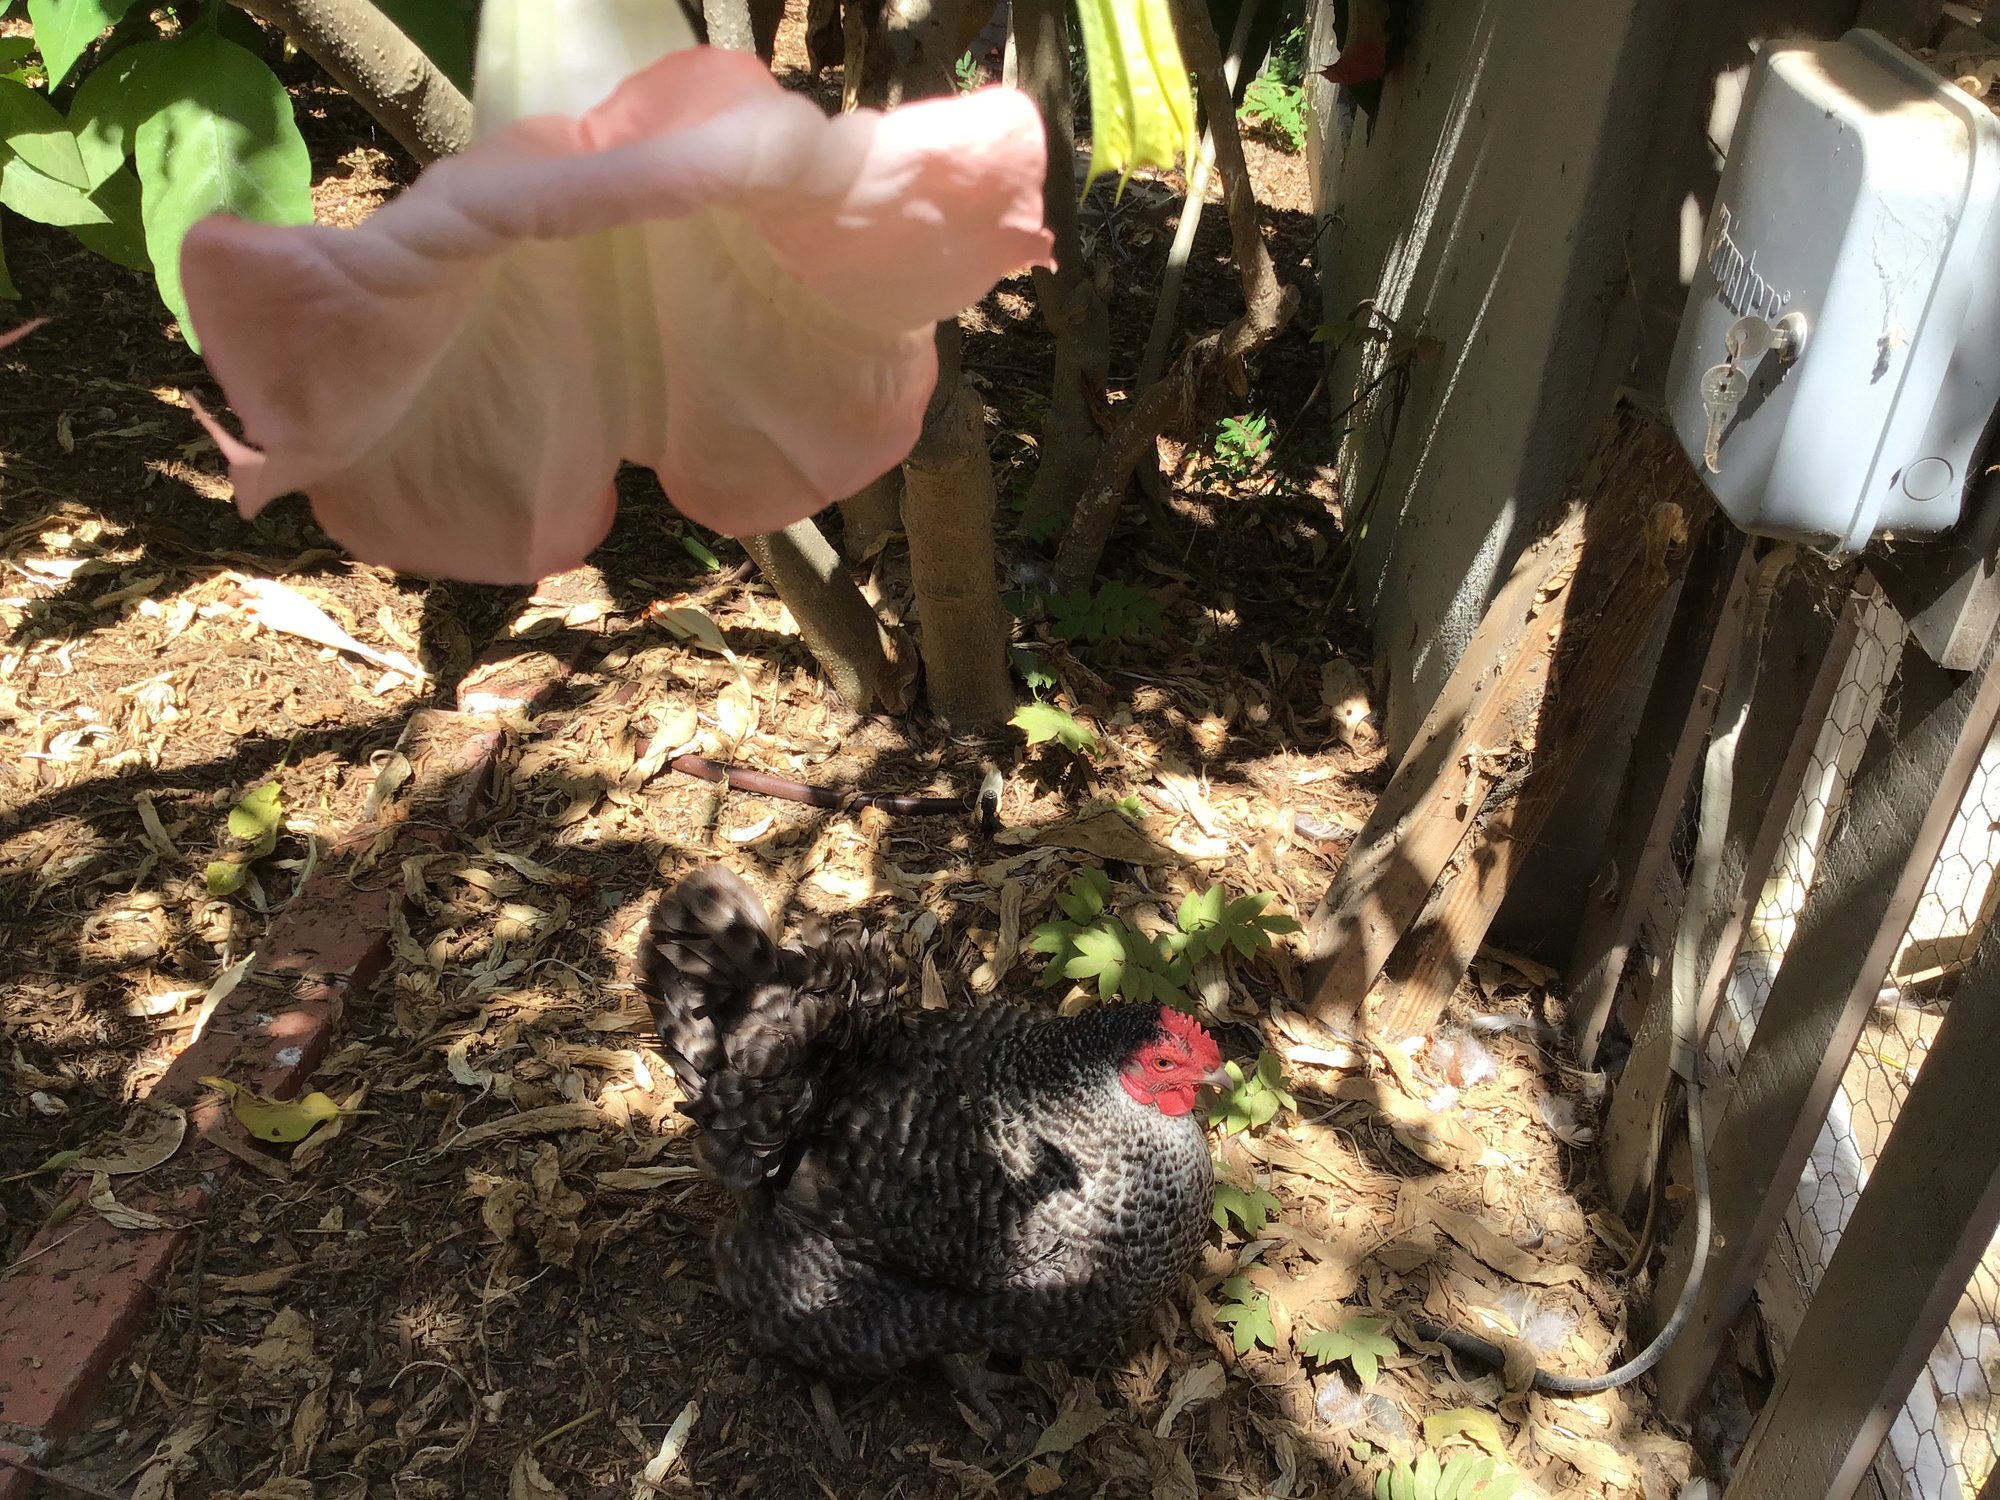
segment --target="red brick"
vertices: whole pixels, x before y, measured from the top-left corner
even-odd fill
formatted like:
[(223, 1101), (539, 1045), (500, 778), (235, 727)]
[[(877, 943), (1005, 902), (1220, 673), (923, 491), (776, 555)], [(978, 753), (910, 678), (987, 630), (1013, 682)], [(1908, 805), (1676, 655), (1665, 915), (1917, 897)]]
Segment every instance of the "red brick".
[(0, 1423), (41, 1432), (54, 1443), (72, 1434), (100, 1393), (114, 1362), (129, 1344), (150, 1306), (153, 1290), (184, 1243), (186, 1229), (139, 1230), (119, 1230), (85, 1207), (76, 1216), (40, 1233), (0, 1282)]
[(37, 1461), (33, 1454), (12, 1444), (0, 1442), (0, 1500), (28, 1500), (36, 1481), (34, 1476), (25, 1471), (11, 1466), (7, 1460)]

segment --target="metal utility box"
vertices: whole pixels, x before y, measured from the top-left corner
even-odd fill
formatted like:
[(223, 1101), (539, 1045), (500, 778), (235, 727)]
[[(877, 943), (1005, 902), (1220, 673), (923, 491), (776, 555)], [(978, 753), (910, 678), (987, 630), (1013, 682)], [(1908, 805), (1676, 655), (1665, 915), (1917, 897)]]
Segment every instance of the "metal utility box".
[(1880, 534), (1933, 535), (1956, 524), (2000, 391), (2000, 124), (1989, 110), (1871, 31), (1855, 30), (1836, 42), (1771, 43), (1753, 69), (1706, 231), (1668, 379), (1668, 405), (1676, 431), (1723, 510), (1745, 531), (1856, 552)]

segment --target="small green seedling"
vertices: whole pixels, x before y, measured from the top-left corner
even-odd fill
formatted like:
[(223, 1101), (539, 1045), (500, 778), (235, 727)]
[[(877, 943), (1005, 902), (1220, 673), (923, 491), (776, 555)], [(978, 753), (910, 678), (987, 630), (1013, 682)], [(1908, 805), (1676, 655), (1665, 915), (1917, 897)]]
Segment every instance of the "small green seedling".
[(1050, 633), (1067, 642), (1120, 641), (1159, 633), (1163, 622), (1161, 602), (1151, 593), (1113, 578), (1094, 591), (1078, 590), (1046, 596)]
[(1268, 420), (1262, 413), (1242, 417), (1225, 417), (1220, 424), (1215, 442), (1215, 463), (1230, 480), (1240, 481), (1246, 479), (1263, 463), (1271, 448), (1271, 435)]
[(1098, 753), (1099, 745), (1095, 735), (1071, 714), (1054, 705), (1041, 700), (1021, 706), (1008, 721), (1023, 732), (1030, 747), (1053, 741), (1080, 755), (1094, 756)]
[(1218, 1178), (1215, 1187), (1215, 1198), (1212, 1217), (1217, 1228), (1226, 1231), (1232, 1217), (1246, 1236), (1254, 1237), (1260, 1233), (1280, 1207), (1278, 1200), (1271, 1194), (1255, 1187), (1242, 1187)]
[(1296, 1109), (1296, 1100), (1283, 1088), (1282, 1063), (1276, 1054), (1267, 1051), (1262, 1053), (1253, 1071), (1246, 1072), (1240, 1063), (1232, 1060), (1223, 1066), (1231, 1081), (1229, 1087), (1210, 1108), (1209, 1120), (1227, 1135), (1251, 1131), (1265, 1125), (1282, 1109)]
[(1518, 1476), (1500, 1467), (1491, 1456), (1462, 1453), (1441, 1464), (1435, 1449), (1425, 1448), (1413, 1463), (1401, 1459), (1378, 1476), (1375, 1490), (1376, 1500), (1509, 1500), (1518, 1487)]

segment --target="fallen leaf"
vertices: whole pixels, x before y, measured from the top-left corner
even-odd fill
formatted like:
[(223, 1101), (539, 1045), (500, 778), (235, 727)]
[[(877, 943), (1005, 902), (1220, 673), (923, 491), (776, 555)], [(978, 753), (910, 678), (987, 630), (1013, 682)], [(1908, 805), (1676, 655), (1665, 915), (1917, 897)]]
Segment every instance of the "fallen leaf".
[(1473, 1408), (1460, 1408), (1432, 1414), (1423, 1418), (1424, 1441), (1433, 1446), (1439, 1446), (1453, 1438), (1462, 1437), (1476, 1444), (1503, 1464), (1511, 1462), (1503, 1435), (1496, 1419), (1491, 1413)]
[(1157, 1437), (1166, 1438), (1175, 1419), (1186, 1409), (1220, 1395), (1226, 1386), (1226, 1373), (1219, 1362), (1209, 1361), (1183, 1373), (1173, 1382), (1164, 1409), (1153, 1430)]
[(241, 582), (247, 616), (267, 629), (301, 638), (322, 646), (356, 655), (376, 666), (399, 673), (419, 683), (428, 679), (424, 670), (403, 654), (378, 650), (361, 642), (340, 627), (331, 617), (295, 589), (271, 579), (248, 578)]
[(1069, 1452), (1075, 1446), (1101, 1429), (1110, 1418), (1110, 1413), (1094, 1397), (1086, 1396), (1079, 1404), (1060, 1414), (1043, 1432), (1031, 1454), (1030, 1459)]
[(995, 837), (997, 843), (1059, 848), (1085, 852), (1104, 858), (1145, 865), (1171, 865), (1181, 863), (1181, 855), (1146, 834), (1115, 808), (1073, 822), (1036, 828), (1005, 829)]
[(261, 1140), (277, 1143), (299, 1142), (321, 1123), (340, 1116), (340, 1107), (326, 1094), (315, 1091), (293, 1100), (278, 1100), (260, 1094), (225, 1079), (207, 1075), (201, 1082), (222, 1092), (230, 1098), (233, 1113), (249, 1133)]
[(537, 1461), (530, 1453), (524, 1451), (517, 1457), (510, 1475), (507, 1500), (564, 1500), (562, 1493), (544, 1475)]
[(674, 607), (655, 602), (643, 610), (643, 618), (660, 624), (679, 640), (700, 645), (733, 663), (736, 659), (713, 618), (706, 611), (694, 606)]
[(126, 1175), (147, 1171), (169, 1159), (181, 1146), (187, 1127), (186, 1113), (177, 1106), (163, 1100), (141, 1100), (122, 1132), (98, 1139), (85, 1148), (85, 1154), (71, 1159), (70, 1168), (95, 1174)]
[(670, 1165), (663, 1166), (613, 1169), (594, 1174), (593, 1181), (601, 1189), (627, 1191), (644, 1191), (659, 1187), (668, 1183), (696, 1179), (704, 1175), (701, 1168), (690, 1165)]
[(471, 1127), (447, 1143), (451, 1148), (465, 1148), (492, 1140), (596, 1127), (603, 1123), (603, 1113), (595, 1103), (575, 1102), (541, 1107)]
[(1588, 1274), (1578, 1266), (1553, 1264), (1518, 1246), (1473, 1215), (1448, 1208), (1418, 1191), (1411, 1201), (1417, 1220), (1431, 1222), (1484, 1264), (1513, 1280), (1536, 1285), (1552, 1285), (1564, 1282), (1586, 1283)]
[(119, 1203), (112, 1191), (109, 1176), (100, 1170), (94, 1174), (87, 1197), (88, 1203), (108, 1222), (121, 1229), (142, 1230), (160, 1229), (166, 1227), (163, 1219), (151, 1213), (130, 1209)]
[(666, 1433), (655, 1456), (649, 1461), (634, 1488), (634, 1500), (646, 1500), (657, 1491), (682, 1455), (688, 1435), (699, 1416), (699, 1404), (691, 1400), (682, 1409)]

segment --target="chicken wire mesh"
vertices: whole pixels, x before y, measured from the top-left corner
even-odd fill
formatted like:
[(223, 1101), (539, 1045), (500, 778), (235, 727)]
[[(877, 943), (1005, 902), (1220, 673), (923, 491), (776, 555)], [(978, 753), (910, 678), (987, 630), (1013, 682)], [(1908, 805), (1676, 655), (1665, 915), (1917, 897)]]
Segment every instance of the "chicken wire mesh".
[[(1779, 1247), (1765, 1271), (1766, 1285), (1782, 1280), (1772, 1302), (1801, 1310), (1817, 1288), (1941, 1022), (1955, 978), (1969, 962), (2000, 898), (2000, 736), (1982, 755), (1799, 1181)], [(1812, 751), (1771, 872), (1753, 901), (1704, 1049), (1712, 1119), (1718, 1116), (1794, 932), (1816, 869), (1877, 723), (1895, 711), (1906, 637), (1904, 622), (1877, 591), (1855, 595), (1859, 632)], [(1889, 1434), (1892, 1462), (1876, 1471), (1913, 1500), (1973, 1500), (2000, 1463), (2000, 1238), (1981, 1262)], [(1697, 822), (1691, 812), (1675, 835), (1669, 869), (1682, 879), (1691, 864)], [(1794, 1332), (1771, 1319), (1781, 1346)]]

